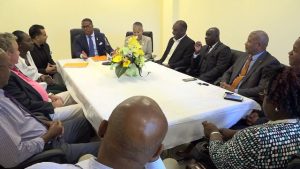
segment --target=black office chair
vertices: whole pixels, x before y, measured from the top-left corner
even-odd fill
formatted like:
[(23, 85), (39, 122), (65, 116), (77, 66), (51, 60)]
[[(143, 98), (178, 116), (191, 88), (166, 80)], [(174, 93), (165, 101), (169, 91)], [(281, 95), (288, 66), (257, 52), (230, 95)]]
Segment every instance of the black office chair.
[(65, 153), (60, 149), (52, 149), (50, 150), (44, 151), (31, 157), (15, 167), (9, 168), (5, 168), (1, 166), (0, 165), (0, 169), (23, 169), (34, 164), (42, 162), (51, 162), (60, 163), (64, 163), (68, 162), (66, 160)]
[[(153, 35), (152, 31), (145, 31), (144, 30), (143, 35), (151, 38), (152, 46), (152, 53), (153, 51)], [(133, 32), (129, 31), (127, 32), (126, 33), (126, 37), (129, 36), (133, 35)]]
[[(73, 46), (73, 44), (76, 38), (82, 33), (83, 33), (83, 30), (79, 28), (75, 28), (70, 30), (70, 34), (71, 50), (71, 54), (72, 58), (78, 58), (73, 54), (76, 53), (72, 51), (74, 51)], [(94, 28), (95, 33), (96, 32), (100, 32), (100, 29), (98, 28)]]

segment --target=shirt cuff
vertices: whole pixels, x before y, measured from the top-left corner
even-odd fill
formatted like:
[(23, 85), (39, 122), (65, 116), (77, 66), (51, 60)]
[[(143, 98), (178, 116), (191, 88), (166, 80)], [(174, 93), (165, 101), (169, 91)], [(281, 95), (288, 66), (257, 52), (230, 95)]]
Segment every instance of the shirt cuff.
[(234, 92), (237, 93), (238, 93), (238, 89), (235, 89)]

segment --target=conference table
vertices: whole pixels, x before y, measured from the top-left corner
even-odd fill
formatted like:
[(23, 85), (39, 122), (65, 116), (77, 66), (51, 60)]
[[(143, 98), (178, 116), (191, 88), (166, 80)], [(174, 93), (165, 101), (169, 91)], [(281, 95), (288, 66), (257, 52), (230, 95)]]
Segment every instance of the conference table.
[[(191, 142), (204, 136), (202, 122), (207, 121), (214, 123), (220, 128), (229, 128), (253, 109), (260, 109), (260, 106), (254, 101), (245, 97), (242, 102), (238, 102), (224, 99), (223, 97), (226, 90), (211, 84), (205, 86), (201, 80), (186, 82), (182, 80), (191, 76), (173, 70), (153, 62), (146, 62), (143, 68), (142, 76), (133, 77), (123, 76), (119, 78), (115, 75), (115, 71), (111, 70), (110, 66), (102, 65), (102, 62), (96, 62), (89, 58), (85, 61), (81, 59), (70, 59), (58, 61), (58, 69), (64, 80), (68, 90), (72, 96), (83, 108), (86, 117), (97, 131), (102, 120), (107, 120), (115, 107), (120, 103), (131, 96), (142, 95), (147, 96), (153, 99), (159, 104), (165, 115), (168, 121), (168, 132), (163, 142), (166, 150), (182, 144)], [(83, 63), (88, 65), (85, 67), (66, 67), (69, 63), (74, 64)], [(198, 84), (199, 82), (203, 85)]]

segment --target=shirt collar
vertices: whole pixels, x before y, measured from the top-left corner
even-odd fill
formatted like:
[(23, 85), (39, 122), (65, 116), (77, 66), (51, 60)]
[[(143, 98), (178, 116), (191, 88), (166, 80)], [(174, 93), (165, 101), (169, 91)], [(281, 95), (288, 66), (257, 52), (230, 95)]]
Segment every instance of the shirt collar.
[(263, 51), (259, 53), (252, 56), (252, 61), (256, 61), (265, 51)]
[(186, 34), (177, 40), (174, 38), (173, 39), (174, 42), (178, 42), (179, 43), (186, 35)]
[(216, 42), (215, 44), (210, 47), (210, 49), (212, 49), (220, 42)]
[[(95, 36), (94, 31), (90, 36), (93, 38)], [(89, 36), (90, 35), (86, 35), (87, 39)]]
[[(96, 157), (92, 157), (88, 159), (80, 162), (78, 163), (77, 164), (77, 165), (82, 167), (86, 167), (88, 166), (88, 168), (92, 168), (107, 169), (113, 169), (109, 167), (103, 164), (102, 164), (96, 160)], [(87, 166), (86, 164), (87, 162), (88, 164)]]

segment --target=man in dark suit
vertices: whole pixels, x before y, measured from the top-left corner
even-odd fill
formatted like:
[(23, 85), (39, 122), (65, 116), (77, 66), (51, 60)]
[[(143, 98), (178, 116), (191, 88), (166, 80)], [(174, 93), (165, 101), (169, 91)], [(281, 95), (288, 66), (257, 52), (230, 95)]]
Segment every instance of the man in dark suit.
[(188, 67), (190, 63), (192, 54), (193, 54), (194, 50), (194, 41), (191, 39), (186, 35), (187, 25), (185, 21), (179, 20), (178, 22), (177, 20), (173, 26), (173, 32), (174, 37), (170, 38), (166, 49), (161, 59), (155, 62), (162, 64), (163, 64), (173, 69), (175, 68), (182, 67)]
[(293, 49), (288, 53), (289, 55), (289, 65), (294, 69), (300, 79), (300, 36), (295, 42), (293, 46)]
[(220, 86), (226, 89), (237, 93), (250, 98), (257, 99), (259, 98), (259, 93), (263, 91), (266, 86), (267, 82), (267, 78), (264, 78), (264, 67), (273, 65), (275, 66), (280, 64), (278, 60), (269, 53), (266, 50), (269, 40), (268, 36), (264, 31), (258, 30), (259, 31), (254, 31), (249, 34), (247, 42), (245, 44), (245, 49), (249, 56), (244, 57), (240, 57), (223, 75), (220, 84)]
[(200, 41), (196, 42), (195, 47), (195, 52), (194, 52), (190, 68), (188, 69), (186, 73), (198, 78), (209, 83), (213, 83), (218, 78), (227, 70), (230, 65), (231, 59), (231, 51), (229, 47), (220, 42), (219, 33), (220, 35), (219, 29), (215, 27), (211, 28), (210, 28), (206, 31), (206, 35), (205, 40), (207, 45), (206, 45), (202, 47), (202, 45)]
[(77, 37), (72, 45), (73, 52), (72, 55), (79, 58), (83, 58), (85, 59), (89, 57), (97, 56), (106, 55), (107, 53), (111, 55), (113, 51), (113, 50), (108, 41), (105, 35), (102, 33), (94, 31), (93, 26), (92, 20), (88, 18), (86, 18), (82, 20), (81, 24), (83, 32), (82, 34), (81, 34)]

